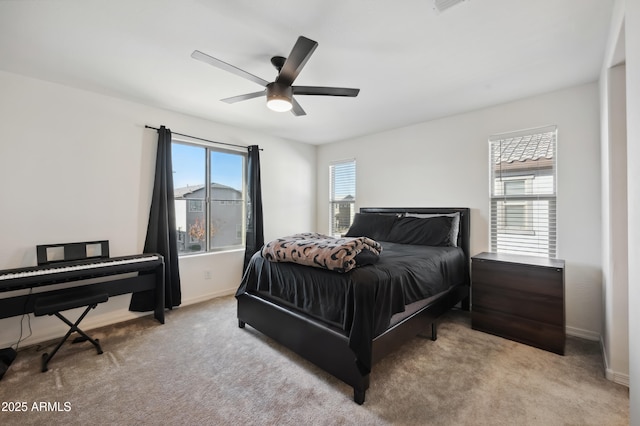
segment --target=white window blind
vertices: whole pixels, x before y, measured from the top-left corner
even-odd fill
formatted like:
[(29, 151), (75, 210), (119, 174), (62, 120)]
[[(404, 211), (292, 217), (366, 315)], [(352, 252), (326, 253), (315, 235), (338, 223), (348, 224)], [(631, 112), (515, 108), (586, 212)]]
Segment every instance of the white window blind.
[(353, 159), (330, 164), (330, 175), (329, 230), (330, 234), (334, 236), (338, 236), (345, 233), (349, 228), (355, 215), (356, 187), (356, 161)]
[(556, 258), (556, 161), (557, 129), (555, 125), (547, 127), (506, 134), (493, 135), (489, 139), (490, 151), (491, 236), (491, 250), (494, 252), (520, 254)]

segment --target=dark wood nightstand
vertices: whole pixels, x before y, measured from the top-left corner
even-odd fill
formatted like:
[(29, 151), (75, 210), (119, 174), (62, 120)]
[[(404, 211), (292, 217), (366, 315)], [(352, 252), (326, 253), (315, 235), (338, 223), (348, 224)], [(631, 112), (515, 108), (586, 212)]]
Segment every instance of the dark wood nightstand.
[(564, 260), (525, 256), (491, 253), (481, 253), (472, 257), (472, 328), (563, 355), (565, 344)]

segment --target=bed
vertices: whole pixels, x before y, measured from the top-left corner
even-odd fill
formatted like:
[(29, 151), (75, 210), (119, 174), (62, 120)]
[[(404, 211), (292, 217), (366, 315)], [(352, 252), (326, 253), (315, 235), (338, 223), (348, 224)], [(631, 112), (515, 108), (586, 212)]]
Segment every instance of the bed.
[[(459, 303), (462, 309), (469, 310), (470, 279), (469, 268), (470, 261), (469, 242), (470, 212), (468, 208), (388, 208), (361, 208), (347, 236), (365, 234), (380, 243), (382, 249), (376, 261), (367, 263), (343, 273), (292, 263), (268, 261), (260, 251), (253, 256), (236, 293), (238, 325), (242, 329), (247, 324), (295, 352), (352, 387), (354, 402), (363, 404), (369, 386), (371, 370), (376, 361), (398, 348), (408, 340), (430, 328), (433, 341), (437, 336), (437, 318)], [(424, 245), (434, 242), (434, 222), (444, 220), (452, 230), (446, 236), (452, 240), (436, 246)], [(445, 222), (437, 222), (440, 230)]]

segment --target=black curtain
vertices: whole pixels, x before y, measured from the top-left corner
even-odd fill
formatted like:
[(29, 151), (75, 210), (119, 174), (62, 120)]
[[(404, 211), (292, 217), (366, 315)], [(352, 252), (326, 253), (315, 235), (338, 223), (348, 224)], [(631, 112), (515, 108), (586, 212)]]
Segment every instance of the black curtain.
[(256, 145), (248, 146), (248, 202), (246, 228), (245, 252), (243, 272), (246, 268), (250, 259), (255, 253), (261, 249), (264, 244), (262, 203), (260, 169), (259, 147)]
[[(175, 226), (175, 212), (172, 167), (171, 144), (172, 138), (170, 129), (161, 126), (158, 130), (158, 142), (156, 162), (155, 179), (146, 238), (144, 249), (144, 253), (158, 253), (164, 257), (165, 269), (165, 307), (170, 309), (181, 304), (181, 290), (178, 263), (178, 253), (177, 238)], [(143, 312), (155, 309), (155, 300), (154, 291), (146, 291), (132, 294), (129, 310)]]

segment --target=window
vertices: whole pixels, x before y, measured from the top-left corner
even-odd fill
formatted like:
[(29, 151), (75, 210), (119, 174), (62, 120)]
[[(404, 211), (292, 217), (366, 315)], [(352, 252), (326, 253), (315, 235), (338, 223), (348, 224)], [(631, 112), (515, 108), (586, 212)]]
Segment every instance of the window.
[(203, 201), (201, 200), (188, 200), (189, 212), (200, 212), (204, 211), (203, 208)]
[(330, 235), (339, 236), (347, 232), (352, 222), (355, 215), (355, 210), (356, 192), (355, 183), (356, 179), (355, 175), (356, 165), (355, 160), (346, 160), (348, 161), (336, 162), (330, 165), (330, 182), (329, 229)]
[(508, 196), (512, 196), (516, 199), (509, 199), (505, 201), (502, 207), (503, 210), (499, 213), (504, 219), (504, 231), (515, 231), (521, 233), (532, 233), (532, 213), (528, 202), (517, 198), (517, 196), (526, 193), (530, 190), (533, 176), (527, 176), (525, 177), (518, 177), (512, 178), (504, 177), (502, 181), (504, 194)]
[(556, 258), (556, 150), (557, 130), (555, 125), (543, 128), (491, 136), (489, 140), (491, 178), (490, 182), (491, 204), (491, 250), (495, 252), (520, 254)]
[(174, 182), (174, 198), (176, 213), (176, 225), (178, 236), (179, 254), (188, 254), (237, 248), (242, 247), (244, 243), (246, 154), (234, 151), (193, 144), (173, 139), (172, 144), (173, 178)]

